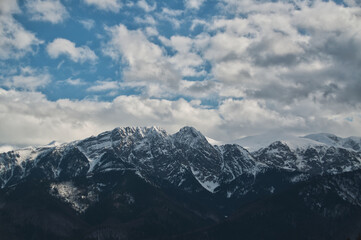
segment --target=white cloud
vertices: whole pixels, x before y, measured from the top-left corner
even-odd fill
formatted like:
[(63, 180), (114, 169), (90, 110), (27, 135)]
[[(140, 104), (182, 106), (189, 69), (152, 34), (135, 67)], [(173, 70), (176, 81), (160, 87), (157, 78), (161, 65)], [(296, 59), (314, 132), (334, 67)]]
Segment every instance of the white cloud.
[(119, 88), (120, 87), (118, 82), (112, 81), (97, 81), (95, 85), (88, 88), (87, 91), (94, 92), (98, 92), (111, 90), (115, 90)]
[[(218, 109), (208, 109), (201, 106), (198, 101), (188, 102), (182, 99), (174, 101), (144, 98), (139, 96), (120, 96), (109, 102), (83, 100), (79, 101), (73, 101), (66, 99), (51, 101), (47, 100), (43, 94), (36, 92), (23, 92), (0, 89), (0, 144), (23, 145), (45, 144), (55, 139), (59, 141), (67, 141), (84, 138), (120, 126), (146, 126), (155, 125), (162, 126), (171, 133), (186, 125), (194, 126), (208, 136), (215, 139), (224, 140), (231, 140), (245, 135), (261, 133), (270, 130), (295, 132), (302, 133), (321, 131), (332, 132), (343, 136), (353, 134), (361, 134), (361, 117), (358, 111), (352, 110), (342, 113), (338, 113), (322, 108), (321, 104), (309, 102), (306, 108), (317, 114), (306, 117), (290, 113), (281, 113), (271, 109), (266, 102), (259, 102), (255, 100), (235, 100), (229, 99), (222, 101)], [(352, 116), (353, 122), (344, 119)], [(299, 103), (294, 105), (302, 107), (305, 103)]]
[(95, 25), (95, 21), (91, 19), (86, 19), (82, 20), (79, 20), (79, 21), (83, 26), (85, 28), (88, 30), (91, 30)]
[(177, 10), (166, 8), (162, 8), (162, 12), (156, 14), (157, 18), (160, 20), (166, 21), (170, 22), (173, 26), (174, 28), (178, 29), (184, 19), (181, 19), (180, 17), (183, 13), (185, 11), (181, 10)]
[(178, 10), (166, 8), (162, 8), (162, 14), (165, 15), (171, 16), (173, 17), (180, 16), (183, 12), (182, 10)]
[(63, 22), (69, 15), (66, 9), (59, 0), (28, 0), (25, 5), (26, 5), (27, 10), (30, 15), (32, 20), (41, 21), (46, 21), (50, 22), (54, 24)]
[(355, 7), (347, 7), (330, 2), (315, 1), (311, 2), (297, 2), (297, 6), (284, 2), (265, 2), (224, 0), (224, 10), (230, 13), (242, 14), (247, 17), (237, 18), (216, 17), (208, 23), (203, 23), (205, 31), (192, 40), (198, 55), (211, 64), (211, 76), (221, 84), (219, 95), (226, 97), (242, 97), (259, 101), (275, 101), (274, 105), (279, 107), (274, 111), (282, 113), (281, 108), (285, 103), (307, 99), (307, 101), (317, 101), (327, 109), (342, 102), (351, 102), (356, 106), (361, 99), (356, 92), (361, 89), (361, 85), (355, 76), (360, 75), (361, 52), (359, 50), (361, 46), (360, 9)]
[(37, 38), (34, 33), (28, 31), (24, 29), (22, 25), (17, 22), (11, 15), (0, 14), (0, 59), (4, 59), (19, 58), (23, 57), (26, 53), (34, 53), (36, 47), (43, 42)]
[(155, 1), (154, 4), (152, 6), (148, 4), (146, 0), (139, 0), (137, 3), (138, 7), (142, 8), (144, 11), (149, 12), (154, 11), (156, 8), (157, 6)]
[[(167, 89), (177, 89), (181, 78), (178, 73), (173, 67), (172, 65), (164, 55), (164, 53), (161, 47), (149, 41), (144, 33), (140, 30), (128, 30), (124, 25), (120, 24), (120, 25), (105, 29), (109, 32), (110, 37), (110, 41), (104, 45), (104, 53), (115, 60), (120, 60), (128, 66), (123, 72), (124, 80), (127, 82), (132, 82), (145, 87), (148, 88), (148, 93), (152, 95), (160, 93), (158, 91), (154, 92), (155, 88), (159, 90), (157, 85), (162, 84), (164, 87), (163, 92)], [(153, 93), (149, 93), (151, 89), (153, 89)]]
[(230, 13), (235, 14), (233, 13), (240, 14), (267, 13), (288, 13), (292, 12), (293, 9), (294, 11), (295, 5), (293, 4), (297, 4), (300, 2), (294, 1), (279, 1), (273, 2), (263, 1), (245, 0), (241, 1), (237, 0), (223, 0), (219, 2), (223, 2), (226, 10)]
[(297, 127), (305, 125), (304, 119), (300, 117), (293, 115), (280, 114), (279, 112), (271, 110), (264, 101), (250, 100), (237, 100), (227, 99), (220, 105), (219, 112), (223, 116), (225, 125), (229, 125), (229, 129), (235, 129), (239, 128), (243, 129), (243, 134), (247, 135), (250, 134), (258, 134), (273, 129), (293, 129)]
[(185, 0), (185, 4), (186, 8), (194, 9), (198, 10), (205, 1), (206, 0)]
[(79, 78), (74, 79), (70, 78), (69, 78), (65, 80), (65, 84), (66, 83), (73, 86), (78, 86), (85, 85), (86, 83), (85, 81)]
[(47, 45), (47, 51), (50, 57), (53, 58), (57, 58), (61, 55), (65, 55), (75, 62), (79, 62), (82, 63), (86, 61), (94, 62), (97, 60), (97, 56), (95, 54), (88, 46), (84, 46), (76, 47), (74, 43), (66, 39), (61, 38), (57, 38)]
[(346, 0), (344, 1), (348, 6), (355, 7), (360, 7), (361, 5), (361, 1), (359, 0)]
[(145, 31), (148, 36), (158, 36), (159, 34), (159, 33), (156, 28), (152, 27), (147, 27), (146, 26)]
[(156, 21), (152, 16), (148, 15), (143, 18), (139, 17), (136, 17), (135, 16), (134, 21), (140, 24), (156, 25), (157, 22)]
[(93, 5), (94, 6), (100, 10), (115, 12), (119, 12), (120, 8), (122, 8), (122, 4), (120, 0), (84, 0), (85, 3), (89, 5)]
[(44, 87), (51, 82), (51, 75), (45, 71), (40, 71), (29, 67), (25, 67), (20, 69), (20, 73), (17, 75), (2, 77), (4, 78), (3, 82), (3, 86), (6, 86), (10, 88), (16, 88), (20, 89), (31, 90), (33, 91), (39, 88), (43, 88)]
[[(174, 50), (175, 54), (169, 57), (165, 52), (163, 48), (147, 39), (146, 35), (140, 30), (130, 30), (121, 24), (107, 29), (110, 35), (110, 41), (104, 45), (104, 53), (116, 60), (120, 61), (128, 67), (122, 67), (124, 80), (123, 86), (143, 89), (143, 94), (150, 96), (171, 96), (175, 94), (190, 95), (195, 94), (184, 90), (189, 89), (192, 84), (187, 84), (181, 79), (185, 77), (198, 77), (203, 76), (207, 73), (203, 70), (204, 61), (198, 54), (194, 40), (188, 37), (178, 36), (174, 36), (169, 39), (163, 37), (159, 37), (163, 44)], [(149, 32), (146, 31), (147, 35), (152, 36)], [(198, 89), (193, 86), (193, 90)]]
[(7, 14), (20, 13), (21, 11), (17, 3), (17, 0), (1, 0), (0, 3), (0, 13), (5, 14)]
[(198, 26), (207, 25), (207, 22), (204, 20), (198, 19), (194, 19), (192, 22), (192, 24), (190, 28), (191, 31), (192, 29), (192, 31)]
[(180, 72), (183, 77), (189, 76), (194, 77), (205, 75), (205, 72), (201, 68), (204, 63), (204, 61), (201, 56), (197, 53), (197, 49), (195, 47), (195, 41), (189, 37), (179, 36), (173, 36), (169, 39), (162, 37), (159, 39), (166, 45), (171, 47), (177, 52), (173, 57), (169, 57), (169, 61), (174, 67), (176, 69)]
[[(18, 92), (12, 90), (8, 91), (0, 89), (0, 126), (0, 143), (23, 145), (30, 144), (45, 144), (55, 139), (59, 141), (68, 141), (88, 137), (94, 134), (120, 126), (140, 126), (161, 125), (171, 132), (175, 132), (184, 125), (188, 125), (199, 126), (202, 131), (210, 129), (219, 123), (220, 119), (216, 112), (213, 110), (199, 108), (182, 99), (174, 101), (151, 99), (145, 99), (141, 97), (131, 96), (122, 96), (118, 97), (111, 102), (100, 102), (84, 100), (80, 101), (60, 100), (53, 102), (48, 100), (41, 93), (31, 92)], [(205, 123), (203, 119), (208, 119)]]

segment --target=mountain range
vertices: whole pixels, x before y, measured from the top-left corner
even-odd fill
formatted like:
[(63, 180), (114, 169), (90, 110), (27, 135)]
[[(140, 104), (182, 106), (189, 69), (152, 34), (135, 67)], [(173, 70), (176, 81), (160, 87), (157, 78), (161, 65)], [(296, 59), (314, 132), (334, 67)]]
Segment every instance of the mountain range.
[(243, 138), (229, 144), (212, 145), (203, 134), (192, 127), (184, 127), (173, 135), (158, 127), (125, 127), (114, 129), (86, 139), (68, 143), (24, 148), (0, 154), (0, 235), (6, 239), (239, 239), (356, 239), (361, 232), (361, 138), (355, 137), (343, 138), (330, 134), (313, 134), (302, 137), (283, 135), (263, 135)]

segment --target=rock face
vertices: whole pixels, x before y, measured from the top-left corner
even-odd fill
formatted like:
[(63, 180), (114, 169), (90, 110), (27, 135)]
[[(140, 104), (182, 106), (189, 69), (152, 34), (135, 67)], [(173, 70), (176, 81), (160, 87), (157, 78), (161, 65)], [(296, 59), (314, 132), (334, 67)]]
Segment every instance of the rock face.
[[(184, 127), (178, 132), (171, 135), (161, 128), (155, 127), (126, 127), (116, 129), (82, 140), (54, 146), (31, 147), (0, 154), (0, 214), (0, 224), (10, 218), (8, 229), (15, 229), (28, 224), (29, 219), (43, 219), (30, 227), (31, 234), (49, 232), (46, 238), (63, 239), (148, 239), (181, 235), (186, 231), (192, 231), (223, 220), (225, 215), (234, 215), (237, 223), (239, 212), (264, 199), (282, 198), (281, 202), (288, 198), (285, 193), (291, 191), (292, 201), (297, 202), (313, 213), (298, 221), (303, 221), (321, 209), (327, 208), (327, 214), (321, 217), (332, 222), (334, 216), (345, 217), (351, 209), (361, 209), (360, 180), (361, 162), (360, 139), (355, 137), (343, 139), (329, 134), (320, 134), (308, 135), (301, 139), (274, 141), (251, 153), (238, 144), (211, 145), (201, 133), (192, 127)], [(44, 217), (38, 215), (39, 206), (34, 202), (45, 201), (49, 214), (53, 214), (58, 221), (73, 225), (61, 234), (55, 229), (44, 229)], [(21, 239), (26, 232), (14, 233), (0, 227), (0, 232), (12, 239)], [(361, 215), (355, 214), (355, 226), (361, 222)], [(345, 232), (345, 237), (350, 237), (357, 233)], [(189, 236), (190, 239), (200, 237), (197, 233)], [(26, 209), (18, 216), (19, 207)], [(298, 215), (299, 208), (290, 209)], [(35, 239), (44, 239), (36, 234)], [(159, 230), (149, 226), (159, 226)]]

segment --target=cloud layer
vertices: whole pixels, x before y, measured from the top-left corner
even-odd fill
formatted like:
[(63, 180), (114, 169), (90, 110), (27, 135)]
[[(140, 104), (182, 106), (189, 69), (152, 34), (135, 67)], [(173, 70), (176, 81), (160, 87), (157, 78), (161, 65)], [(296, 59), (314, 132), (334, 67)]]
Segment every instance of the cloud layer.
[(262, 133), (271, 129), (275, 131), (307, 131), (335, 129), (337, 134), (352, 134), (356, 129), (360, 129), (361, 125), (359, 118), (359, 112), (351, 112), (356, 121), (351, 122), (343, 121), (346, 116), (342, 114), (331, 114), (327, 115), (328, 111), (323, 109), (321, 105), (308, 106), (308, 111), (319, 112), (326, 116), (301, 117), (290, 114), (281, 114), (267, 108), (266, 104), (253, 100), (224, 100), (217, 109), (208, 109), (201, 106), (199, 101), (188, 101), (181, 99), (175, 101), (145, 98), (138, 96), (120, 96), (109, 102), (90, 100), (73, 101), (66, 99), (48, 101), (44, 95), (37, 92), (21, 92), (13, 90), (0, 90), (0, 119), (1, 123), (0, 130), (0, 143), (14, 145), (45, 144), (53, 140), (66, 141), (84, 138), (119, 126), (145, 126), (158, 125), (163, 127), (171, 133), (176, 131), (185, 125), (194, 126), (212, 138), (226, 140), (234, 139), (240, 136)]

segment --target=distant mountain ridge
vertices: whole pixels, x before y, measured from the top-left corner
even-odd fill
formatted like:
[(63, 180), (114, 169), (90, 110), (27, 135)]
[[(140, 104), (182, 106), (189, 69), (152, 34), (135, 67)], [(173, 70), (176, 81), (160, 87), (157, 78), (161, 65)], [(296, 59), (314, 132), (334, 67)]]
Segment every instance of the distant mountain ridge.
[[(192, 127), (184, 127), (174, 134), (168, 134), (164, 129), (157, 127), (124, 127), (115, 129), (81, 140), (67, 143), (20, 149), (0, 154), (0, 214), (3, 210), (17, 219), (10, 207), (6, 208), (1, 207), (11, 205), (14, 200), (24, 204), (21, 198), (15, 197), (1, 202), (9, 196), (26, 195), (33, 201), (40, 201), (39, 197), (32, 194), (33, 189), (37, 191), (49, 201), (76, 212), (79, 217), (71, 217), (72, 221), (80, 218), (92, 226), (99, 221), (106, 221), (107, 215), (97, 212), (107, 207), (112, 218), (127, 221), (142, 216), (129, 212), (133, 207), (147, 216), (154, 207), (163, 214), (155, 213), (157, 220), (151, 220), (153, 224), (175, 224), (172, 234), (179, 233), (176, 227), (176, 219), (185, 217), (184, 224), (191, 218), (197, 219), (192, 226), (199, 227), (221, 221), (224, 215), (234, 214), (236, 210), (254, 202), (278, 196), (288, 191), (301, 191), (290, 195), (296, 201), (303, 201), (306, 209), (315, 204), (323, 204), (326, 198), (322, 191), (316, 194), (314, 189), (321, 189), (323, 183), (326, 188), (325, 193), (332, 192), (332, 198), (348, 210), (352, 206), (361, 208), (361, 194), (354, 190), (361, 186), (361, 155), (359, 138), (341, 138), (328, 134), (314, 134), (300, 138), (294, 137), (282, 138), (251, 152), (237, 144), (211, 145), (203, 134)], [(124, 225), (125, 230), (120, 235), (119, 230), (111, 230), (116, 232), (116, 237), (108, 239), (124, 239), (118, 236), (130, 234), (131, 239), (144, 239)], [(259, 144), (272, 140), (271, 137), (263, 142), (256, 138), (247, 138), (248, 143)], [(106, 240), (110, 230), (97, 230)], [(340, 211), (336, 205), (326, 211)], [(163, 212), (162, 204), (173, 211)], [(85, 217), (91, 214), (93, 221), (89, 222)], [(298, 206), (292, 206), (292, 211), (299, 212)], [(164, 222), (158, 223), (159, 217), (164, 217)], [(30, 217), (37, 216), (37, 213), (30, 213)], [(121, 215), (113, 216), (112, 211)], [(187, 225), (186, 230), (194, 229)], [(303, 221), (315, 213), (309, 214)], [(74, 234), (70, 229), (69, 236)], [(78, 239), (89, 239), (83, 236)], [(78, 225), (79, 230), (85, 228)], [(321, 217), (329, 219), (328, 215)], [(312, 193), (312, 197), (305, 197)]]
[[(123, 128), (117, 128), (83, 140), (57, 145), (52, 144), (41, 147), (20, 149), (0, 154), (0, 183), (2, 187), (12, 184), (28, 175), (35, 169), (42, 172), (47, 179), (69, 179), (73, 177), (87, 175), (94, 172), (133, 169), (146, 178), (159, 178), (181, 187), (188, 177), (197, 182), (208, 191), (214, 192), (216, 188), (237, 178), (244, 174), (253, 175), (271, 168), (282, 169), (310, 174), (330, 173), (335, 174), (361, 168), (361, 159), (359, 149), (361, 142), (361, 138), (348, 138), (344, 139), (330, 134), (318, 134), (308, 135), (302, 138), (289, 137), (284, 141), (276, 141), (251, 153), (238, 144), (211, 145), (203, 135), (193, 127), (185, 127), (175, 134), (169, 135), (165, 130), (158, 127), (127, 127)], [(253, 144), (256, 138), (244, 138)]]
[(283, 142), (293, 149), (302, 148), (306, 148), (312, 146), (320, 146), (324, 145), (329, 146), (346, 148), (351, 149), (357, 151), (361, 151), (361, 137), (354, 137), (342, 138), (337, 136), (333, 134), (323, 133), (311, 134), (304, 136), (298, 136), (282, 133), (275, 134), (274, 132), (269, 134), (264, 134), (246, 137), (233, 141), (233, 143), (238, 144), (242, 146), (251, 152), (256, 151), (262, 148), (267, 147), (274, 142), (279, 141)]
[[(190, 174), (206, 189), (212, 192), (223, 181), (230, 181), (241, 173), (247, 172), (254, 173), (258, 170), (252, 156), (245, 149), (235, 145), (215, 147), (210, 144), (202, 134), (192, 127), (185, 127), (173, 135), (169, 135), (162, 129), (155, 127), (146, 128), (134, 127), (118, 128), (83, 140), (61, 145), (22, 149), (0, 154), (0, 179), (2, 188), (9, 183), (13, 183), (29, 174), (34, 168), (38, 168), (50, 179), (63, 178), (67, 176), (72, 177), (83, 175), (98, 171), (118, 170), (131, 168), (146, 176), (150, 176), (165, 179), (174, 184), (181, 186), (183, 179), (182, 175)], [(224, 155), (233, 150), (232, 162), (228, 162)], [(76, 158), (75, 162), (67, 158)], [(113, 156), (118, 161), (110, 160)], [(76, 169), (75, 173), (70, 171)]]

